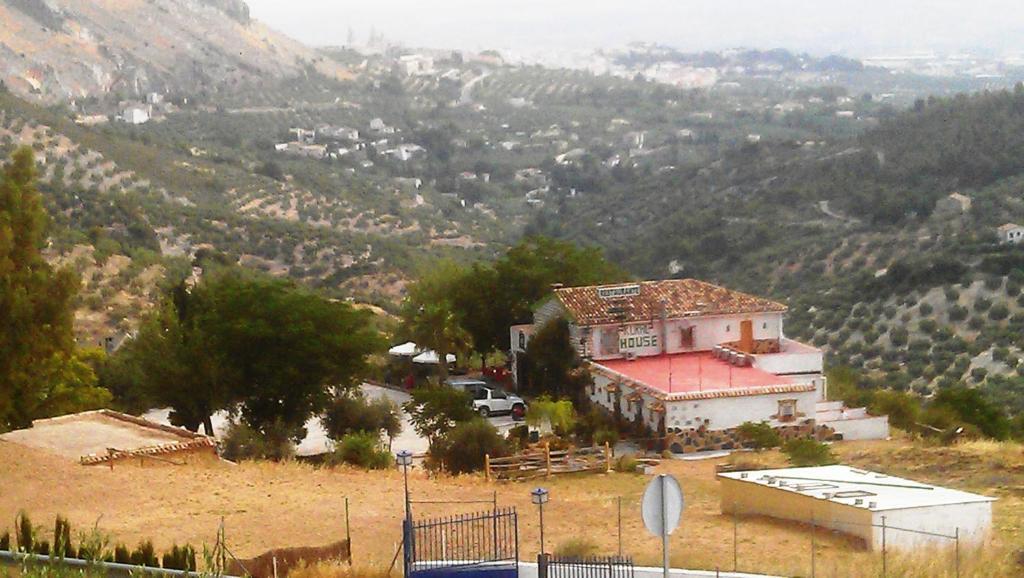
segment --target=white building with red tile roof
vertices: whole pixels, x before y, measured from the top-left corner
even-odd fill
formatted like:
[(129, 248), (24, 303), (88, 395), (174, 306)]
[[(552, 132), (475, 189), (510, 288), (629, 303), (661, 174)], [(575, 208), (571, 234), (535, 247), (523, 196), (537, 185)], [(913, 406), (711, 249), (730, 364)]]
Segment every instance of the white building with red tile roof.
[[(609, 411), (641, 423), (658, 433), (680, 433), (692, 428), (707, 431), (729, 430), (747, 422), (767, 422), (777, 427), (796, 426), (813, 429), (822, 423), (851, 439), (885, 437), (888, 433), (887, 420), (827, 402), (822, 350), (785, 338), (783, 331), (784, 304), (692, 279), (683, 279), (555, 289), (551, 298), (536, 309), (533, 326), (512, 327), (513, 364), (518, 365), (518, 353), (525, 352), (533, 330), (561, 316), (569, 321), (571, 339), (590, 368), (594, 382), (589, 399)], [(847, 423), (846, 417), (855, 416), (857, 423)]]

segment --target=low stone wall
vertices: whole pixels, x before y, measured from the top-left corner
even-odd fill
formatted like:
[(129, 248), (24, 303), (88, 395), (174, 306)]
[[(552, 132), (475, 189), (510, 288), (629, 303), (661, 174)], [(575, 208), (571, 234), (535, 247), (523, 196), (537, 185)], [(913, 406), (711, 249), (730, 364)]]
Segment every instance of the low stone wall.
[[(709, 430), (703, 427), (697, 428), (692, 428), (669, 434), (665, 446), (674, 453), (680, 453), (684, 454), (705, 451), (716, 451), (729, 450), (753, 447), (750, 443), (743, 440), (738, 432), (738, 427), (724, 430)], [(798, 424), (784, 425), (775, 428), (784, 441), (797, 438), (812, 438), (821, 441), (835, 441), (843, 438), (835, 430), (827, 425), (816, 424), (814, 420), (806, 420)]]

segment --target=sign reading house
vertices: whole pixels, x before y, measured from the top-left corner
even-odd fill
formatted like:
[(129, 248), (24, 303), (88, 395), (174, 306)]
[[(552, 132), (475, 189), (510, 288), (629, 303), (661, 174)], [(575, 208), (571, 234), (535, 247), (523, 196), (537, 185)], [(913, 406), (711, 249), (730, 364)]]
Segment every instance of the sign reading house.
[(637, 296), (640, 294), (640, 285), (635, 283), (634, 285), (630, 285), (610, 287), (601, 287), (597, 288), (598, 296), (603, 299), (614, 299)]
[(619, 329), (619, 352), (635, 351), (654, 348), (658, 348), (658, 334), (655, 332), (653, 324), (645, 324), (641, 325), (631, 325), (625, 326)]

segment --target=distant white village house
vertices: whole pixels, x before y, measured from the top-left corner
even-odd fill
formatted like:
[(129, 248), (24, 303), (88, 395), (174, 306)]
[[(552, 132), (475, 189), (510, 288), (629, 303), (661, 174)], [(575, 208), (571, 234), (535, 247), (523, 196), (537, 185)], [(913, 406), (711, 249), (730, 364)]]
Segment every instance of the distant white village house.
[(138, 105), (129, 105), (123, 109), (120, 115), (120, 119), (127, 124), (138, 125), (146, 123), (151, 119), (151, 115), (149, 107)]
[(1000, 242), (1004, 244), (1017, 244), (1024, 241), (1024, 227), (1013, 223), (1007, 223), (997, 228)]
[(434, 74), (434, 59), (430, 56), (418, 54), (403, 55), (399, 59), (399, 66), (406, 75), (413, 76)]

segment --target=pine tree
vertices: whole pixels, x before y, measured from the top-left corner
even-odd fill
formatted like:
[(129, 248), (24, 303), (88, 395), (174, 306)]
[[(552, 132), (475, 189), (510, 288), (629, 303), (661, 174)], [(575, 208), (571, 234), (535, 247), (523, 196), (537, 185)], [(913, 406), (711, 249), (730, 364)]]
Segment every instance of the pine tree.
[(40, 252), (46, 241), (46, 217), (39, 194), (35, 188), (35, 164), (31, 148), (24, 147), (15, 152), (9, 164), (4, 168), (0, 185), (0, 349), (3, 353), (0, 357), (0, 431), (29, 425), (39, 406), (45, 402), (44, 388), (56, 360), (69, 358), (73, 348), (71, 303), (77, 289), (77, 279), (71, 271), (55, 271), (43, 258)]

